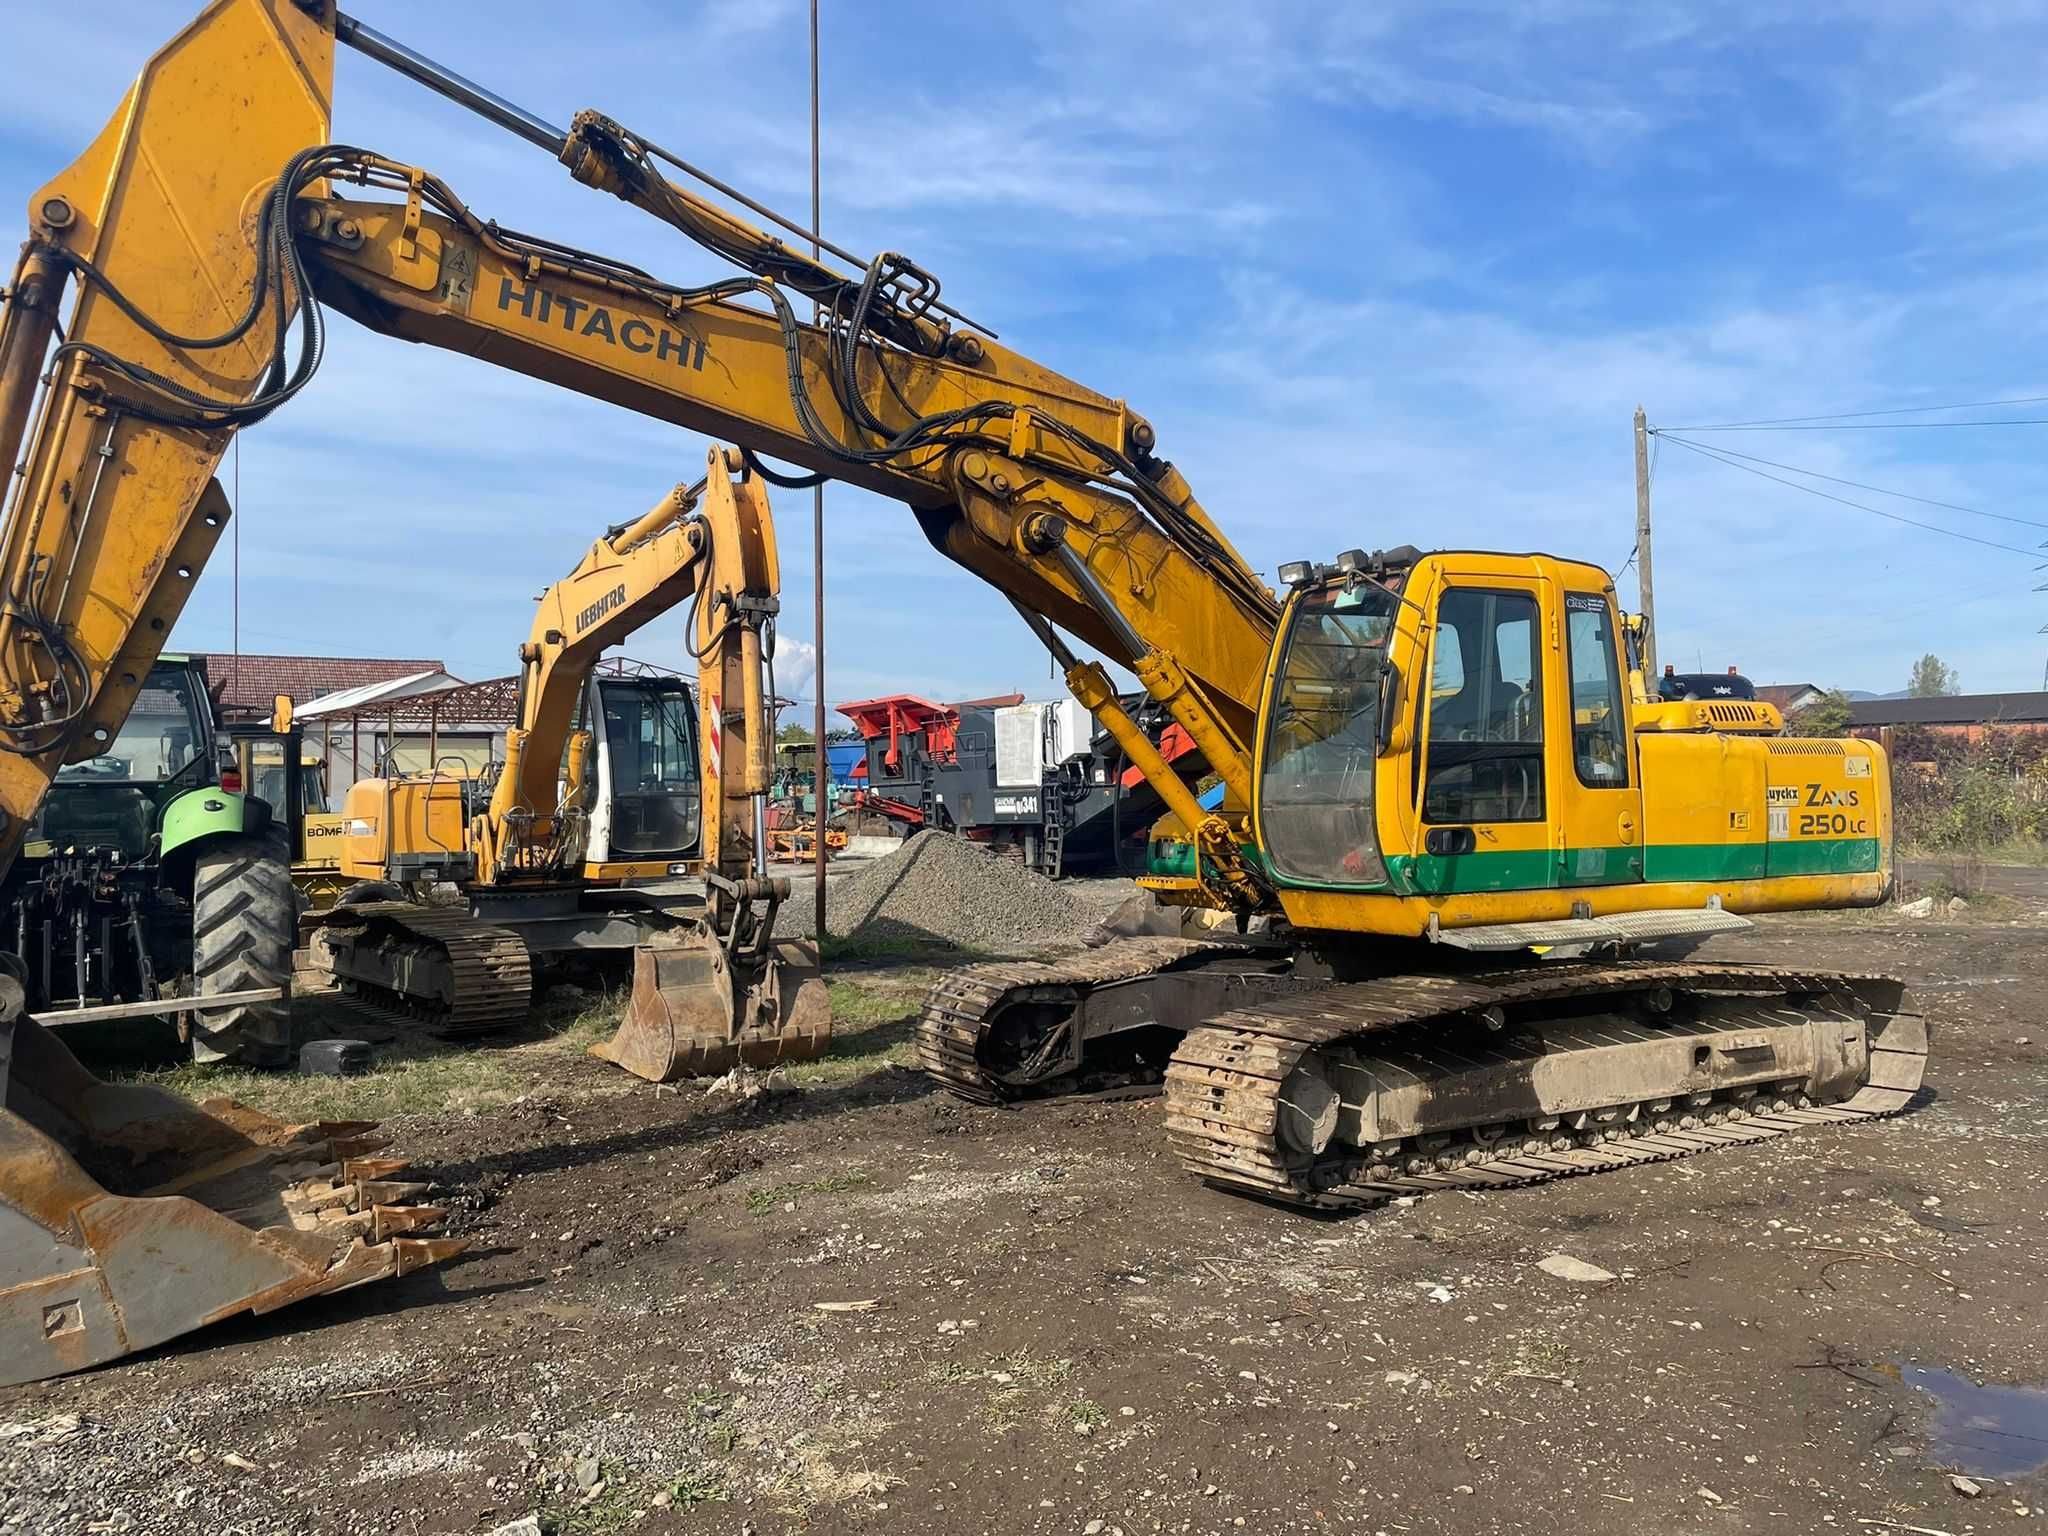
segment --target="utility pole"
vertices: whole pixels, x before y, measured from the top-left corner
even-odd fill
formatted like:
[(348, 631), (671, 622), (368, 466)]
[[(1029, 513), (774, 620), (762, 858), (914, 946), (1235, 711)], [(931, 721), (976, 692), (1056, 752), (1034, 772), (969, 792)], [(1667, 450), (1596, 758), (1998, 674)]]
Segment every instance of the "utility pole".
[(1639, 610), (1642, 620), (1642, 661), (1646, 685), (1653, 690), (1657, 687), (1658, 672), (1656, 654), (1652, 559), (1652, 540), (1648, 438), (1645, 412), (1639, 404), (1634, 416), (1635, 479), (1636, 497), (1636, 562), (1639, 575)]
[[(822, 482), (814, 489), (813, 528), (814, 564), (814, 774), (814, 936), (821, 947), (826, 939), (826, 835), (829, 793), (829, 773), (826, 746), (824, 544), (824, 492)], [(818, 237), (821, 230), (819, 71), (819, 0), (810, 0), (810, 73), (811, 229), (814, 260), (821, 255)], [(814, 323), (822, 312), (814, 307)]]

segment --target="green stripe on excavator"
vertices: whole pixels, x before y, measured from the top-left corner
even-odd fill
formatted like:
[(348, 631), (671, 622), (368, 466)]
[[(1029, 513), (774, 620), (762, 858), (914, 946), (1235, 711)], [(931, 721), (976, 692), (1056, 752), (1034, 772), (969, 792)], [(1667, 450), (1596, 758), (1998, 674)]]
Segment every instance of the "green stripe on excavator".
[[(1386, 860), (1394, 888), (1422, 896), (1607, 884), (1699, 882), (1705, 883), (1809, 875), (1868, 873), (1879, 869), (1881, 845), (1876, 837), (1694, 845), (1653, 845), (1556, 851), (1547, 849), (1485, 852), (1451, 856), (1391, 856)], [(1643, 860), (1640, 876), (1634, 864)]]

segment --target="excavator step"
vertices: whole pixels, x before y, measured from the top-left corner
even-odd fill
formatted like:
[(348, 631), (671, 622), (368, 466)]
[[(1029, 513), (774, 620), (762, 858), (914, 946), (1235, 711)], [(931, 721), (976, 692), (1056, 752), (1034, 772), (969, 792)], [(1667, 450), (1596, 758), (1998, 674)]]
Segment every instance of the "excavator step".
[(1608, 944), (1638, 944), (1673, 938), (1700, 938), (1746, 930), (1754, 926), (1748, 918), (1716, 908), (1657, 909), (1592, 918), (1576, 918), (1496, 924), (1467, 928), (1432, 928), (1431, 941), (1470, 951), (1503, 952), (1534, 948)]

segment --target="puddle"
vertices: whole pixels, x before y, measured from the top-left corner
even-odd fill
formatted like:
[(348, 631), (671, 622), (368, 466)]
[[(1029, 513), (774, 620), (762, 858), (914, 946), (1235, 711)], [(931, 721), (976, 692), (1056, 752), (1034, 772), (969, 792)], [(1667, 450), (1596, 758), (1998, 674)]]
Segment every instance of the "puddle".
[(1977, 1384), (1963, 1376), (1942, 1369), (1902, 1365), (1889, 1370), (1904, 1384), (1930, 1394), (1937, 1402), (1928, 1433), (1934, 1461), (1985, 1477), (2012, 1478), (2048, 1467), (2048, 1388)]

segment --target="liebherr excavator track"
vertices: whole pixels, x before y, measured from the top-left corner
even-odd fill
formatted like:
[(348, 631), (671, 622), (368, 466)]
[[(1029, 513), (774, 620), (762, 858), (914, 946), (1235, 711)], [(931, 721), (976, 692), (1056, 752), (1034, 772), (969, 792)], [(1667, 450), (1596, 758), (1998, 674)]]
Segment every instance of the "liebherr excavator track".
[(1364, 1209), (1400, 1194), (1451, 1188), (1494, 1188), (1625, 1167), (1900, 1112), (1922, 1084), (1931, 1031), (1894, 978), (1804, 972), (1759, 965), (1640, 961), (1535, 963), (1519, 969), (1467, 975), (1403, 975), (1346, 984), (1290, 978), (1259, 970), (1257, 947), (1177, 939), (1130, 939), (1059, 961), (975, 966), (941, 978), (928, 998), (915, 1033), (925, 1071), (958, 1096), (983, 1104), (1088, 1088), (1088, 1045), (1116, 1032), (1114, 991), (1182, 967), (1180, 991), (1194, 976), (1256, 996), (1256, 1001), (1209, 1015), (1182, 1036), (1163, 1075), (1168, 1134), (1184, 1167), (1206, 1183), (1319, 1211)]
[(478, 1036), (513, 1027), (527, 1018), (531, 996), (531, 960), (525, 941), (513, 930), (481, 922), (459, 907), (438, 909), (401, 900), (338, 906), (323, 914), (310, 944), (315, 965), (333, 978), (344, 994), (413, 1018), (445, 1039)]

